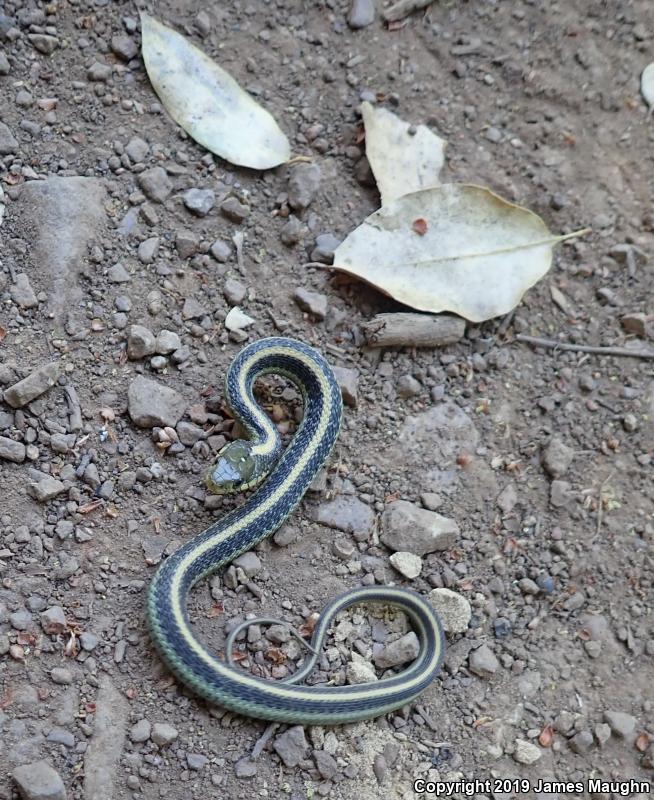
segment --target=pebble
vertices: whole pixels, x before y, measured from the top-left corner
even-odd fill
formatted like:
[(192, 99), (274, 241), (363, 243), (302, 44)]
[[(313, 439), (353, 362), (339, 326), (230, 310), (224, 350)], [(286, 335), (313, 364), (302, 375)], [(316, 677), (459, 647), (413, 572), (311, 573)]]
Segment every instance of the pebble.
[(603, 716), (605, 721), (609, 726), (613, 734), (621, 738), (628, 738), (633, 736), (636, 728), (637, 720), (630, 714), (618, 711), (610, 710), (605, 710)]
[(137, 179), (140, 187), (146, 196), (154, 202), (163, 203), (171, 193), (173, 188), (173, 184), (165, 170), (161, 167), (153, 167), (139, 174)]
[(247, 287), (241, 282), (232, 278), (227, 278), (223, 286), (223, 293), (228, 303), (232, 306), (240, 305), (246, 297), (247, 293)]
[(459, 528), (455, 522), (437, 513), (426, 510), (406, 501), (399, 500), (387, 505), (382, 516), (382, 532), (380, 536), (381, 541), (392, 550), (414, 553), (421, 556), (433, 552), (446, 550), (453, 546), (459, 537)]
[(192, 257), (198, 250), (200, 243), (200, 239), (194, 232), (187, 230), (181, 230), (176, 233), (175, 243), (178, 254), (180, 258), (185, 259)]
[(553, 478), (557, 479), (563, 477), (568, 470), (573, 459), (574, 451), (562, 442), (560, 438), (555, 436), (551, 440), (543, 452), (542, 459), (543, 466), (547, 473)]
[(243, 312), (239, 307), (236, 306), (231, 308), (224, 321), (225, 327), (228, 331), (240, 331), (250, 326), (256, 322), (256, 320)]
[(298, 725), (290, 728), (287, 731), (276, 737), (273, 743), (273, 748), (287, 768), (288, 767), (296, 767), (304, 758), (309, 746), (305, 736), (305, 732), (303, 726)]
[(44, 760), (17, 767), (12, 774), (13, 779), (23, 800), (66, 800), (66, 791), (62, 779), (56, 770)]
[(312, 315), (318, 320), (324, 320), (327, 314), (328, 306), (328, 299), (326, 295), (310, 291), (301, 287), (295, 290), (294, 297), (295, 301), (302, 310)]
[(405, 577), (410, 580), (418, 577), (422, 569), (422, 559), (418, 556), (408, 552), (400, 552), (392, 553), (389, 560), (393, 567)]
[(187, 753), (186, 758), (189, 769), (196, 771), (200, 771), (208, 764), (209, 760), (205, 755), (196, 753)]
[(250, 212), (249, 206), (241, 203), (237, 198), (232, 196), (226, 199), (221, 205), (221, 212), (227, 219), (237, 224), (241, 223), (246, 219)]
[(370, 507), (353, 495), (340, 494), (333, 499), (322, 503), (312, 512), (315, 521), (328, 527), (348, 533), (355, 533), (367, 538), (374, 528), (375, 524), (375, 516)]
[(295, 216), (291, 214), (287, 221), (284, 225), (280, 233), (280, 238), (283, 244), (290, 247), (298, 243), (301, 237), (303, 230), (302, 222)]
[(331, 780), (338, 773), (338, 765), (333, 755), (325, 750), (314, 750), (313, 754), (318, 772), (324, 780)]
[(53, 386), (54, 386), (60, 375), (60, 367), (58, 363), (50, 363), (41, 367), (22, 380), (5, 390), (4, 395), (4, 401), (14, 408), (21, 408), (28, 403), (40, 396)]
[(155, 236), (147, 239), (140, 243), (137, 254), (140, 262), (144, 264), (148, 264), (153, 263), (157, 253), (159, 245), (159, 237)]
[(130, 384), (128, 390), (128, 412), (133, 422), (140, 427), (145, 428), (175, 426), (184, 413), (187, 404), (184, 398), (175, 390), (161, 383), (138, 375)]
[(333, 368), (334, 375), (341, 391), (344, 404), (352, 408), (356, 408), (358, 404), (358, 383), (360, 374), (358, 369), (335, 366)]
[(588, 752), (593, 745), (594, 741), (592, 733), (588, 730), (581, 730), (572, 737), (569, 741), (569, 745), (572, 751), (578, 754), (584, 754)]
[(0, 459), (10, 461), (16, 463), (21, 463), (25, 460), (26, 454), (26, 448), (24, 444), (3, 436), (0, 436)]
[(153, 723), (150, 738), (154, 743), (161, 747), (166, 746), (178, 738), (179, 734), (178, 730), (168, 723)]
[(35, 293), (30, 283), (28, 275), (24, 273), (18, 273), (15, 282), (10, 288), (10, 295), (15, 303), (24, 309), (29, 309), (38, 306), (38, 301)]
[(208, 189), (190, 188), (183, 195), (183, 201), (186, 208), (198, 217), (205, 217), (215, 205), (215, 194), (212, 190)]
[(520, 764), (531, 765), (538, 761), (542, 755), (542, 751), (537, 745), (522, 739), (516, 739), (515, 744), (515, 749), (513, 755), (514, 760)]
[(210, 248), (211, 255), (220, 263), (226, 263), (232, 255), (232, 248), (222, 240), (215, 240)]
[(109, 281), (117, 284), (130, 282), (131, 278), (130, 274), (121, 262), (118, 262), (109, 269), (107, 273)]
[(352, 0), (347, 20), (349, 27), (355, 30), (363, 28), (373, 23), (375, 19), (376, 11), (374, 0)]
[(256, 762), (249, 758), (245, 757), (237, 761), (234, 767), (236, 778), (250, 778), (256, 776), (257, 772), (257, 766)]
[(604, 723), (600, 723), (595, 726), (594, 731), (595, 737), (600, 747), (602, 747), (610, 740), (611, 734), (611, 729), (609, 725)]
[(54, 498), (66, 490), (65, 483), (49, 476), (39, 481), (28, 485), (28, 493), (39, 502), (46, 502)]
[(156, 340), (154, 334), (148, 329), (140, 325), (132, 325), (129, 329), (127, 341), (127, 354), (129, 359), (133, 360), (137, 360), (153, 354), (156, 348)]
[(371, 663), (363, 659), (357, 660), (350, 661), (346, 668), (346, 679), (349, 685), (356, 685), (365, 683), (374, 682), (378, 680), (374, 667)]
[(175, 332), (163, 329), (156, 336), (154, 351), (159, 354), (164, 355), (168, 355), (181, 347), (181, 340), (178, 334)]
[(112, 52), (124, 61), (128, 62), (135, 58), (138, 54), (138, 47), (136, 43), (131, 37), (124, 35), (116, 35), (112, 37), (110, 45)]
[(6, 124), (0, 121), (0, 156), (3, 156), (13, 154), (17, 152), (19, 146), (17, 141)]
[(141, 719), (130, 728), (129, 735), (130, 740), (135, 743), (141, 743), (146, 741), (150, 738), (151, 732), (151, 723), (146, 719)]
[(311, 253), (311, 260), (314, 261), (327, 264), (332, 264), (334, 259), (334, 253), (337, 247), (341, 244), (341, 240), (332, 234), (328, 233), (318, 235), (315, 240), (315, 246)]
[(96, 61), (87, 69), (87, 79), (92, 82), (106, 82), (112, 77), (112, 70), (111, 66), (101, 62)]
[(27, 37), (35, 49), (45, 55), (51, 55), (59, 45), (59, 40), (54, 36), (43, 34), (29, 34)]
[(5, 76), (9, 74), (10, 70), (10, 63), (5, 52), (0, 49), (0, 76)]
[(471, 620), (472, 612), (470, 603), (463, 595), (446, 588), (436, 588), (429, 592), (428, 599), (440, 618), (446, 633), (462, 633), (467, 630)]
[(288, 202), (291, 208), (296, 211), (301, 212), (310, 206), (316, 195), (320, 186), (321, 178), (321, 171), (319, 166), (314, 163), (300, 163), (291, 168), (288, 185)]
[(488, 645), (483, 644), (471, 652), (469, 656), (469, 668), (472, 673), (482, 678), (489, 677), (495, 674), (499, 668), (499, 663), (497, 658)]
[(51, 679), (55, 684), (62, 685), (70, 685), (73, 681), (73, 674), (68, 668), (60, 667), (56, 667), (51, 670), (50, 675)]
[(400, 638), (382, 647), (375, 655), (373, 659), (376, 666), (382, 669), (397, 666), (416, 659), (420, 650), (420, 643), (415, 633), (411, 631)]
[(60, 606), (52, 606), (41, 613), (40, 619), (42, 628), (46, 634), (51, 635), (64, 634), (68, 629), (68, 627), (64, 611)]

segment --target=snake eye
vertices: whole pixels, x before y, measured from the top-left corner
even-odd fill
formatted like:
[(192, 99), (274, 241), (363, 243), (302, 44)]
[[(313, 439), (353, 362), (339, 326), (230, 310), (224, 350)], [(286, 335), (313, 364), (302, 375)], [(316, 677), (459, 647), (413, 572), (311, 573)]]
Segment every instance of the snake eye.
[(206, 483), (209, 490), (218, 494), (228, 494), (237, 492), (251, 483), (255, 472), (256, 463), (254, 458), (251, 454), (251, 443), (243, 440), (238, 440), (228, 444), (221, 449), (217, 459), (206, 475)]

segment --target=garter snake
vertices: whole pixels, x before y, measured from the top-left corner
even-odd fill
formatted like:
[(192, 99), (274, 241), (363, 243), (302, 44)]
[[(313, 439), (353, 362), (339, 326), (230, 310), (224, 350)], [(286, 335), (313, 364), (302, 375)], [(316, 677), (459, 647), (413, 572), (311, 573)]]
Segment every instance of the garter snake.
[[(380, 716), (409, 702), (426, 688), (439, 670), (445, 646), (441, 624), (430, 604), (416, 592), (391, 586), (371, 586), (352, 589), (327, 604), (315, 627), (310, 650), (319, 651), (328, 628), (337, 613), (356, 603), (376, 602), (401, 608), (410, 619), (420, 642), (418, 657), (403, 671), (372, 683), (340, 686), (295, 685), (294, 681), (304, 678), (315, 662), (316, 655), (285, 683), (260, 679), (216, 657), (194, 633), (186, 611), (186, 598), (193, 585), (273, 533), (298, 504), (337, 440), (342, 414), (341, 392), (329, 364), (315, 349), (292, 339), (277, 337), (255, 341), (242, 349), (229, 367), (225, 382), (225, 399), (249, 438), (227, 443), (207, 475), (207, 485), (213, 492), (232, 493), (260, 484), (244, 503), (178, 548), (159, 567), (148, 589), (147, 616), (152, 639), (161, 657), (173, 674), (196, 694), (227, 709), (256, 718), (300, 724), (337, 724)], [(253, 388), (256, 378), (269, 372), (288, 377), (302, 392), (305, 415), (284, 453), (276, 427), (254, 399)]]

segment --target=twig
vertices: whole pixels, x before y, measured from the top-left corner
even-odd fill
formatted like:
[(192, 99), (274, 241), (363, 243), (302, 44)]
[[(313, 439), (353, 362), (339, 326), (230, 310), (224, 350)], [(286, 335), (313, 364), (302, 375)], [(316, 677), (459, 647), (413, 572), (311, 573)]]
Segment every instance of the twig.
[(79, 432), (82, 428), (82, 418), (80, 402), (75, 388), (71, 385), (68, 384), (64, 386), (64, 390), (69, 408), (69, 428), (71, 432)]
[(399, 0), (383, 12), (383, 17), (388, 22), (393, 22), (398, 21), (408, 16), (414, 12), (427, 7), (432, 4), (435, 0)]
[(238, 269), (241, 274), (245, 274), (245, 268), (243, 254), (244, 233), (240, 231), (238, 231), (233, 235), (232, 239), (236, 248), (237, 256)]
[(602, 523), (603, 499), (603, 491), (605, 487), (609, 481), (613, 476), (614, 472), (611, 472), (604, 480), (600, 485), (598, 492), (599, 496), (598, 507), (597, 520), (596, 535), (599, 536), (600, 531)]
[(251, 753), (251, 759), (256, 760), (262, 752), (269, 740), (279, 727), (279, 723), (270, 723), (267, 727), (261, 737), (257, 741), (254, 746)]
[(615, 347), (593, 346), (578, 344), (565, 343), (554, 340), (530, 336), (523, 334), (518, 334), (514, 337), (516, 341), (527, 343), (539, 347), (554, 349), (588, 353), (607, 356), (630, 357), (648, 359), (654, 359), (654, 350), (634, 350), (624, 347)]

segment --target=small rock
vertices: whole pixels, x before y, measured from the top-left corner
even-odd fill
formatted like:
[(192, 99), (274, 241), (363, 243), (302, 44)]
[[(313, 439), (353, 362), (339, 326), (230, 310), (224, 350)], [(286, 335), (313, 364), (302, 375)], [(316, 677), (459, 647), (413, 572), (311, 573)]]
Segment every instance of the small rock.
[(146, 719), (141, 719), (130, 728), (129, 735), (130, 740), (134, 743), (141, 743), (146, 741), (150, 738), (151, 730), (151, 723)]
[(333, 263), (335, 249), (341, 244), (341, 240), (332, 234), (327, 233), (318, 235), (315, 240), (315, 245), (311, 255), (311, 260), (322, 263), (329, 264)]
[(179, 335), (175, 332), (164, 329), (157, 334), (155, 342), (155, 352), (163, 355), (167, 355), (177, 350), (181, 347), (181, 341)]
[(392, 550), (410, 552), (421, 556), (433, 552), (449, 549), (458, 540), (459, 528), (455, 522), (437, 513), (425, 510), (406, 501), (400, 500), (387, 505), (382, 517), (382, 532), (380, 536), (381, 541)]
[(161, 747), (168, 745), (173, 741), (178, 738), (179, 734), (178, 730), (171, 725), (166, 723), (155, 723), (152, 727), (150, 738), (156, 744)]
[(514, 760), (520, 764), (529, 765), (533, 764), (539, 760), (542, 755), (542, 751), (537, 745), (522, 739), (516, 739), (515, 744), (515, 749), (513, 755)]
[(161, 167), (153, 167), (139, 174), (138, 181), (140, 187), (148, 198), (154, 202), (163, 203), (171, 193), (173, 185), (165, 170)]
[(41, 367), (22, 380), (5, 390), (4, 395), (4, 401), (14, 408), (20, 408), (41, 395), (54, 385), (57, 381), (60, 375), (60, 367), (58, 363), (51, 363)]
[(324, 780), (330, 780), (338, 773), (338, 764), (332, 755), (325, 750), (315, 750), (313, 754), (316, 762), (316, 766), (319, 773)]
[(111, 48), (112, 52), (125, 62), (128, 62), (135, 58), (138, 54), (138, 47), (136, 43), (131, 37), (124, 35), (117, 35), (112, 37), (111, 42)]
[(295, 210), (300, 212), (306, 209), (311, 203), (315, 197), (319, 188), (321, 179), (321, 171), (318, 165), (314, 163), (302, 163), (296, 165), (291, 169), (288, 186), (288, 201), (290, 206)]
[(58, 46), (60, 41), (54, 36), (43, 34), (29, 34), (27, 38), (31, 43), (35, 49), (45, 55), (51, 55)]
[(309, 746), (305, 736), (304, 728), (298, 725), (292, 727), (282, 734), (276, 737), (273, 744), (273, 748), (287, 767), (296, 767), (303, 760)]
[(604, 723), (600, 723), (595, 726), (594, 731), (595, 737), (600, 747), (602, 747), (609, 741), (611, 734), (611, 729), (609, 725)]
[(257, 773), (257, 766), (256, 762), (249, 758), (245, 757), (236, 762), (234, 766), (236, 778), (249, 778), (254, 777)]
[(0, 436), (0, 459), (6, 460), (16, 463), (21, 463), (25, 460), (26, 454), (26, 449), (24, 444), (13, 440), (9, 438)]
[(609, 726), (613, 734), (621, 738), (627, 739), (633, 736), (636, 727), (637, 721), (632, 715), (622, 712), (610, 710), (605, 710), (603, 715), (605, 721)]
[(313, 516), (316, 521), (330, 528), (357, 535), (366, 538), (373, 530), (375, 523), (375, 516), (370, 507), (354, 496), (350, 495), (340, 494), (333, 499), (322, 503), (313, 511)]
[(232, 252), (231, 248), (223, 240), (217, 240), (210, 246), (210, 254), (220, 263), (226, 263), (231, 256)]
[(87, 79), (92, 82), (106, 82), (111, 78), (112, 72), (111, 66), (100, 62), (95, 61), (87, 70)]
[(282, 228), (280, 234), (280, 238), (283, 244), (290, 247), (298, 243), (301, 237), (303, 229), (302, 224), (296, 216), (290, 214), (290, 216)]
[(186, 401), (177, 391), (156, 381), (139, 376), (130, 383), (128, 390), (128, 410), (131, 418), (136, 425), (146, 428), (167, 426), (174, 427), (182, 416), (186, 407)]
[(553, 480), (550, 487), (550, 503), (556, 508), (564, 507), (569, 503), (572, 498), (572, 492), (570, 482), (559, 480)]
[(374, 658), (374, 662), (377, 667), (384, 669), (400, 665), (415, 660), (420, 650), (420, 644), (416, 634), (412, 631), (381, 648)]
[(186, 208), (198, 217), (205, 217), (211, 210), (215, 203), (215, 194), (212, 190), (208, 189), (191, 188), (186, 191), (183, 196), (183, 201)]
[(358, 390), (359, 370), (352, 368), (345, 368), (336, 366), (332, 368), (336, 379), (342, 394), (343, 401), (348, 407), (356, 408), (358, 403)]
[(154, 353), (156, 346), (156, 340), (154, 334), (146, 328), (140, 325), (132, 325), (129, 330), (127, 342), (127, 355), (130, 360), (138, 360)]
[(419, 576), (422, 569), (422, 559), (418, 556), (408, 552), (400, 552), (392, 553), (389, 560), (394, 568), (408, 579), (413, 579)]
[(196, 234), (188, 230), (182, 230), (177, 232), (175, 242), (177, 251), (180, 258), (185, 259), (189, 258), (196, 254), (199, 248), (200, 240)]
[(10, 288), (10, 294), (14, 302), (22, 308), (27, 309), (38, 306), (38, 301), (28, 277), (26, 273), (18, 273), (15, 282)]
[(562, 442), (560, 438), (553, 436), (549, 443), (545, 449), (542, 456), (542, 464), (547, 473), (553, 478), (557, 479), (562, 477), (567, 471), (572, 461), (574, 454), (573, 450)]
[(227, 219), (235, 223), (240, 224), (246, 219), (250, 212), (250, 207), (239, 202), (237, 198), (232, 196), (226, 199), (221, 205), (221, 212)]
[(39, 761), (18, 767), (13, 771), (12, 776), (15, 783), (23, 800), (66, 800), (66, 791), (60, 775), (45, 761)]
[(141, 263), (145, 264), (149, 264), (153, 262), (157, 253), (159, 245), (159, 237), (155, 236), (156, 237), (151, 237), (141, 242), (138, 248), (138, 258)]
[(485, 644), (470, 653), (469, 660), (469, 668), (472, 673), (480, 677), (489, 677), (496, 673), (499, 667), (499, 663), (497, 658), (491, 649)]
[(346, 670), (346, 679), (349, 685), (354, 685), (378, 681), (374, 666), (369, 662), (362, 659), (357, 659), (348, 663)]
[(437, 588), (430, 591), (428, 599), (440, 618), (445, 632), (454, 633), (462, 633), (467, 630), (472, 616), (471, 606), (469, 602), (463, 595), (446, 588)]
[(355, 30), (363, 28), (373, 23), (375, 19), (376, 11), (374, 0), (352, 0), (350, 9), (347, 20), (349, 27)]
[(111, 283), (115, 283), (117, 284), (130, 282), (131, 278), (130, 274), (121, 262), (116, 262), (107, 272), (108, 278)]
[(186, 297), (182, 310), (182, 316), (184, 320), (203, 318), (207, 313), (205, 307), (193, 297)]
[(422, 385), (414, 376), (406, 374), (399, 377), (397, 384), (397, 392), (400, 397), (407, 399), (418, 395), (422, 390)]
[(199, 771), (205, 767), (209, 760), (205, 755), (196, 753), (187, 753), (186, 758), (189, 769), (195, 771)]
[(582, 730), (575, 734), (569, 741), (569, 745), (572, 751), (578, 754), (583, 754), (587, 753), (593, 745), (594, 740), (592, 733), (588, 730)]
[(254, 324), (256, 320), (243, 312), (239, 307), (235, 306), (228, 313), (224, 321), (225, 327), (228, 331), (240, 331)]
[(55, 684), (62, 685), (71, 685), (73, 681), (73, 675), (70, 669), (62, 667), (57, 667), (52, 669), (50, 675), (51, 679)]
[(237, 280), (232, 278), (228, 278), (223, 285), (223, 293), (228, 303), (232, 306), (237, 306), (241, 304), (247, 295), (247, 288), (244, 284)]
[(53, 606), (43, 611), (40, 617), (42, 629), (47, 635), (55, 635), (65, 633), (68, 629), (65, 614), (63, 610), (60, 606)]
[(9, 74), (10, 70), (10, 65), (9, 61), (5, 52), (0, 50), (0, 76), (5, 76)]
[(620, 321), (622, 326), (626, 332), (631, 333), (641, 338), (645, 338), (654, 332), (654, 320), (646, 314), (642, 313), (631, 313), (623, 316)]
[(324, 320), (326, 316), (328, 308), (328, 299), (326, 295), (309, 291), (301, 287), (294, 292), (294, 298), (297, 304), (302, 310), (311, 314), (318, 320)]
[(10, 155), (16, 152), (19, 146), (18, 142), (13, 135), (7, 125), (0, 121), (0, 156)]
[(62, 493), (66, 488), (64, 483), (52, 477), (46, 477), (38, 482), (29, 484), (28, 487), (28, 493), (39, 502), (47, 502)]

